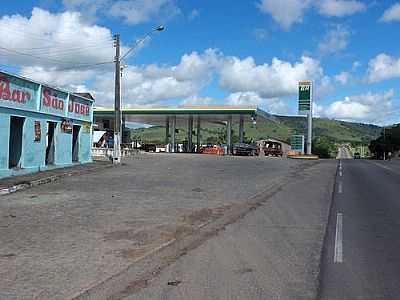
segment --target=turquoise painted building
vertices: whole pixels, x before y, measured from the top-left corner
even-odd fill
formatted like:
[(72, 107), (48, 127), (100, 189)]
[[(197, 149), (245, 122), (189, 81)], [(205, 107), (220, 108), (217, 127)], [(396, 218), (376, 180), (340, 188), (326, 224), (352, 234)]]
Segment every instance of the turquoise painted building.
[(91, 147), (93, 112), (93, 100), (80, 95), (71, 93), (0, 71), (0, 178), (24, 174), (61, 167), (91, 162)]

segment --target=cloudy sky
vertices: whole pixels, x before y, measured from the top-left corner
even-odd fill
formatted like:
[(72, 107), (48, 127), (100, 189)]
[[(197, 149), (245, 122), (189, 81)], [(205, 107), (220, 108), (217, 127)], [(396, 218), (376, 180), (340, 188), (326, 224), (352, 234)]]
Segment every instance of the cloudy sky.
[[(400, 121), (400, 1), (352, 0), (201, 0), (25, 0), (21, 1), (4, 1), (0, 6), (0, 69), (74, 91), (88, 91), (94, 94), (97, 106), (112, 107), (114, 88), (113, 60), (114, 56), (113, 35), (121, 34), (122, 54), (136, 44), (135, 50), (124, 62), (123, 83), (122, 88), (124, 106), (255, 104), (269, 112), (296, 115), (297, 84), (299, 80), (312, 79), (315, 84), (315, 114), (322, 117), (380, 124), (387, 124)], [(160, 24), (166, 25), (166, 30), (140, 42), (141, 37)]]

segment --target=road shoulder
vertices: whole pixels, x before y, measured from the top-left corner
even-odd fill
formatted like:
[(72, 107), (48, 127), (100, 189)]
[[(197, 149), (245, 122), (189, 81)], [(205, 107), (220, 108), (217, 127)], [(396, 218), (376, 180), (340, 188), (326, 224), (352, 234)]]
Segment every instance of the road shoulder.
[[(237, 222), (226, 227), (226, 229), (196, 249), (188, 253), (162, 271), (158, 277), (137, 279), (131, 282), (130, 289), (126, 290), (126, 300), (145, 299), (315, 299), (318, 291), (321, 256), (334, 185), (336, 166), (334, 161), (325, 161), (317, 164), (292, 178), (276, 193), (256, 209)], [(121, 298), (121, 293), (116, 299)]]

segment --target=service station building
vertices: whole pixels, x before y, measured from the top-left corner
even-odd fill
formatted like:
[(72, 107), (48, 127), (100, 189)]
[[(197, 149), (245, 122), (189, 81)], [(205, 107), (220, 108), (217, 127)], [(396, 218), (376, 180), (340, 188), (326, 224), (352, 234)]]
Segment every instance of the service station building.
[(0, 73), (0, 178), (73, 165), (74, 164), (91, 162), (91, 146), (93, 111), (93, 100), (82, 96), (58, 89), (3, 72)]

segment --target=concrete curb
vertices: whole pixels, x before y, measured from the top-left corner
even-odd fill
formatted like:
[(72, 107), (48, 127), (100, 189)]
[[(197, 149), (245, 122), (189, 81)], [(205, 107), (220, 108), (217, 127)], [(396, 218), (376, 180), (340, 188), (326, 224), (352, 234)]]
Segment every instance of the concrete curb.
[(111, 167), (113, 167), (113, 165), (112, 164), (106, 165), (107, 164), (91, 169), (85, 169), (77, 171), (71, 170), (71, 171), (38, 179), (23, 183), (11, 186), (7, 188), (0, 189), (0, 197), (4, 196), (20, 191), (36, 186), (54, 182), (64, 177), (76, 175), (80, 175), (89, 173), (95, 171)]

